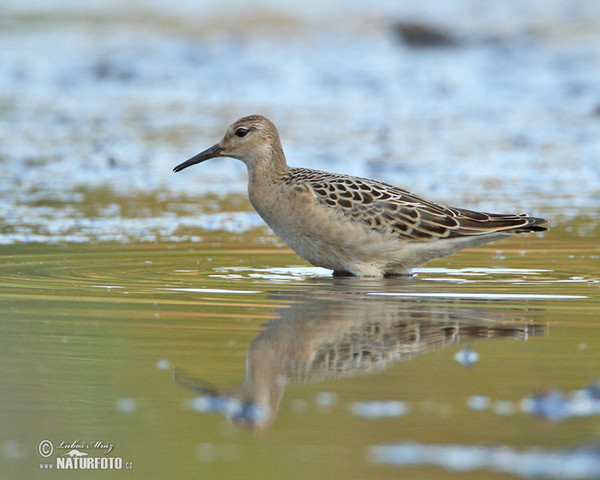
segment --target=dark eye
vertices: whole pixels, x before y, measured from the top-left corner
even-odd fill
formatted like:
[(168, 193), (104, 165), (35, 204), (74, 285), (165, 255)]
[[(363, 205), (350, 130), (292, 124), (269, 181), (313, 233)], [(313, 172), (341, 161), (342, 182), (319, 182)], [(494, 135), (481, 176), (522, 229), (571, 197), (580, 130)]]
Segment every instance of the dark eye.
[(235, 135), (239, 137), (245, 137), (248, 133), (248, 129), (244, 128), (241, 127), (236, 130)]

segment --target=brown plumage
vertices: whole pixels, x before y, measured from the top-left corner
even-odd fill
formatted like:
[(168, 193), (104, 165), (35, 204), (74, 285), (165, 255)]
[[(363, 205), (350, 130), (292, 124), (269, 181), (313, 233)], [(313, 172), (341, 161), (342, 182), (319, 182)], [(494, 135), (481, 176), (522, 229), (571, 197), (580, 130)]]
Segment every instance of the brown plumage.
[(361, 276), (381, 276), (385, 274), (409, 274), (412, 268), (422, 265), (432, 258), (449, 255), (463, 248), (496, 240), (514, 234), (546, 231), (546, 220), (522, 214), (493, 214), (446, 206), (428, 201), (406, 190), (374, 180), (302, 168), (291, 168), (287, 165), (277, 130), (269, 120), (261, 116), (255, 115), (240, 119), (229, 128), (224, 138), (217, 144), (176, 167), (175, 171), (217, 156), (229, 156), (243, 161), (247, 166), (249, 174), (249, 194), (252, 204), (270, 227), (298, 254), (315, 265)]
[(492, 232), (528, 233), (548, 230), (542, 226), (547, 220), (522, 214), (493, 214), (446, 206), (428, 201), (410, 192), (388, 184), (364, 178), (347, 176), (303, 168), (292, 168), (282, 180), (290, 186), (296, 182), (302, 182), (310, 186), (318, 202), (325, 207), (333, 208), (341, 215), (350, 221), (363, 223), (366, 227), (379, 232), (390, 232), (407, 241), (418, 241), (488, 234)]

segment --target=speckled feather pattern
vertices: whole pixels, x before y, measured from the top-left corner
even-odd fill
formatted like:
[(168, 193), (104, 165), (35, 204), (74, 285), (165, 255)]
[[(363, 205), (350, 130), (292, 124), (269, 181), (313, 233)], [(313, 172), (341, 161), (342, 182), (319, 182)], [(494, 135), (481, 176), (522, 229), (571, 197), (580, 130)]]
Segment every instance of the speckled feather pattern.
[(487, 234), (500, 232), (521, 233), (547, 230), (539, 225), (546, 221), (523, 214), (494, 214), (449, 207), (428, 201), (412, 193), (397, 187), (370, 179), (349, 176), (302, 168), (292, 168), (282, 179), (283, 183), (290, 186), (301, 184), (307, 185), (312, 191), (318, 203), (325, 208), (333, 210), (349, 221), (361, 224), (370, 230), (382, 233), (392, 233), (402, 240), (419, 242)]

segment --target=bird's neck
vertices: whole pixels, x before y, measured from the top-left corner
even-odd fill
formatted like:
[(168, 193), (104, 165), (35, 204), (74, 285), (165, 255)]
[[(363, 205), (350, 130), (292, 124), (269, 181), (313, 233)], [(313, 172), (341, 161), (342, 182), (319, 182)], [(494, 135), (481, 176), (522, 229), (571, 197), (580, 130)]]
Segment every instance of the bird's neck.
[(249, 186), (256, 185), (254, 186), (277, 183), (290, 169), (288, 165), (281, 145), (278, 143), (271, 147), (267, 153), (261, 158), (254, 161), (248, 166), (249, 182)]
[(263, 218), (270, 217), (270, 205), (277, 203), (271, 201), (271, 196), (275, 194), (280, 190), (277, 187), (290, 169), (286, 162), (285, 156), (280, 145), (275, 148), (270, 149), (269, 153), (259, 161), (254, 162), (248, 166), (248, 191), (250, 200), (255, 208)]

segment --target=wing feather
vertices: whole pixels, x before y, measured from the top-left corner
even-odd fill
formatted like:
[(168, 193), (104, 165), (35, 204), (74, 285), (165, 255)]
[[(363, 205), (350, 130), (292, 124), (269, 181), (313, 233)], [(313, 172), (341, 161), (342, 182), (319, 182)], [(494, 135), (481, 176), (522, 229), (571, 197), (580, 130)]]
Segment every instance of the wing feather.
[(318, 204), (327, 209), (331, 209), (341, 216), (353, 222), (362, 224), (366, 229), (394, 234), (407, 241), (429, 241), (437, 239), (484, 235), (494, 233), (520, 233), (548, 230), (543, 226), (547, 220), (522, 214), (496, 214), (446, 206), (428, 201), (406, 190), (384, 183), (364, 178), (341, 175), (301, 168), (293, 168), (283, 181), (291, 184), (300, 182), (308, 186), (312, 191)]

